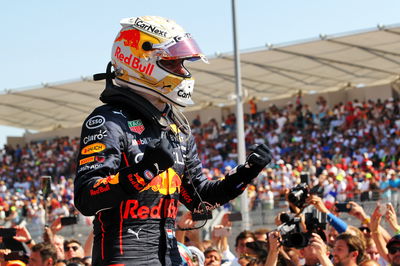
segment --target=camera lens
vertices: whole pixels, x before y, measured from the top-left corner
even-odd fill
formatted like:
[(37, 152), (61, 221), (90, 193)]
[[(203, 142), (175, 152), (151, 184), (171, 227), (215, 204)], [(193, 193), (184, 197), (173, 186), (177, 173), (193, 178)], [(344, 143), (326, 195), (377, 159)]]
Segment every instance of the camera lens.
[(307, 246), (309, 241), (309, 238), (307, 234), (303, 233), (293, 233), (288, 235), (287, 236), (286, 243), (287, 243), (286, 247), (302, 248)]
[(281, 213), (279, 219), (280, 217), (280, 221), (283, 223), (285, 223), (289, 222), (290, 218), (290, 215), (287, 213)]

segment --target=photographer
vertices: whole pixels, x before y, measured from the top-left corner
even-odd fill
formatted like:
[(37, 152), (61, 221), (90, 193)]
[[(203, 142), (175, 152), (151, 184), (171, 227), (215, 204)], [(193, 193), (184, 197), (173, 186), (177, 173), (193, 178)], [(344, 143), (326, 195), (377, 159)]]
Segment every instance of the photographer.
[(348, 225), (343, 220), (331, 213), (322, 201), (322, 199), (316, 195), (311, 195), (307, 198), (306, 202), (315, 206), (316, 209), (322, 213), (325, 213), (327, 216), (327, 220), (330, 225), (335, 228), (336, 231), (340, 234), (340, 233), (344, 233), (348, 229)]
[(297, 265), (297, 264), (293, 262), (283, 249), (282, 246), (282, 239), (280, 234), (279, 231), (271, 231), (268, 235), (268, 247), (269, 245), (268, 253), (265, 264), (263, 264), (267, 266), (282, 265)]
[(327, 245), (318, 234), (314, 233), (312, 233), (312, 238), (310, 239), (310, 243), (304, 248), (300, 250), (300, 252), (305, 261), (304, 265), (308, 266), (317, 265), (332, 265), (331, 261), (329, 259), (329, 253)]
[(269, 246), (268, 254), (265, 265), (270, 265), (272, 266), (277, 265), (278, 261), (278, 257), (281, 244), (280, 243), (279, 238), (280, 240), (280, 236), (279, 232), (275, 231), (273, 231), (268, 234), (268, 238)]

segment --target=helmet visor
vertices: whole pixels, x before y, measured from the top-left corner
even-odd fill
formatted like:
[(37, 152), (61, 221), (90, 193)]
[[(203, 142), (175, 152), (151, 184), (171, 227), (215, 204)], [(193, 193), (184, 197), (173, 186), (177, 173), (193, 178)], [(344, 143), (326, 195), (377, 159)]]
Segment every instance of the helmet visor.
[(191, 58), (196, 59), (202, 59), (205, 61), (207, 61), (205, 57), (194, 39), (187, 37), (175, 37), (175, 38), (166, 42), (159, 44), (153, 44), (153, 48), (157, 50), (161, 50), (160, 56), (165, 60), (182, 59), (187, 59)]

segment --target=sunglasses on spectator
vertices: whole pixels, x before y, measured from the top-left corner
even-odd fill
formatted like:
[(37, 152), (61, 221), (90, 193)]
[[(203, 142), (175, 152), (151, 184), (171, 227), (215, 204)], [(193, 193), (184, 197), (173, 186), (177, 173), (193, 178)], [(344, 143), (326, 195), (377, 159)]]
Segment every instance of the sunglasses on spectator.
[(238, 258), (241, 259), (245, 259), (251, 261), (257, 260), (257, 257), (252, 256), (247, 254), (243, 254)]
[(399, 251), (400, 251), (400, 247), (391, 247), (389, 248), (388, 249), (389, 253), (393, 255)]
[(68, 246), (64, 248), (65, 253), (66, 252), (70, 250), (71, 249), (74, 251), (76, 251), (80, 248), (77, 246)]
[(359, 231), (360, 230), (365, 233), (370, 233), (370, 229), (367, 227), (359, 227)]

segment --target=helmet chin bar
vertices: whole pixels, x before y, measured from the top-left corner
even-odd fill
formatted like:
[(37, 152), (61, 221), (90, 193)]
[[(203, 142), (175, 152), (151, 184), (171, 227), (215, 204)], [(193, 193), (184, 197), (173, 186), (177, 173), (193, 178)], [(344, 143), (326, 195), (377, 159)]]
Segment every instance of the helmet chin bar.
[[(192, 89), (194, 84), (194, 80), (190, 79), (186, 79), (182, 81), (182, 83), (177, 86), (173, 91), (167, 94), (163, 94), (155, 90), (137, 83), (135, 83), (123, 80), (116, 77), (115, 82), (122, 87), (128, 88), (140, 93), (143, 97), (143, 94), (150, 95), (160, 100), (164, 103), (169, 103), (179, 107), (186, 107), (194, 104), (195, 103), (191, 100), (191, 96), (193, 89), (190, 90), (187, 89), (188, 86), (192, 86)], [(187, 103), (172, 100), (168, 95), (173, 96), (174, 93), (176, 93), (177, 99), (182, 98), (187, 99)]]

